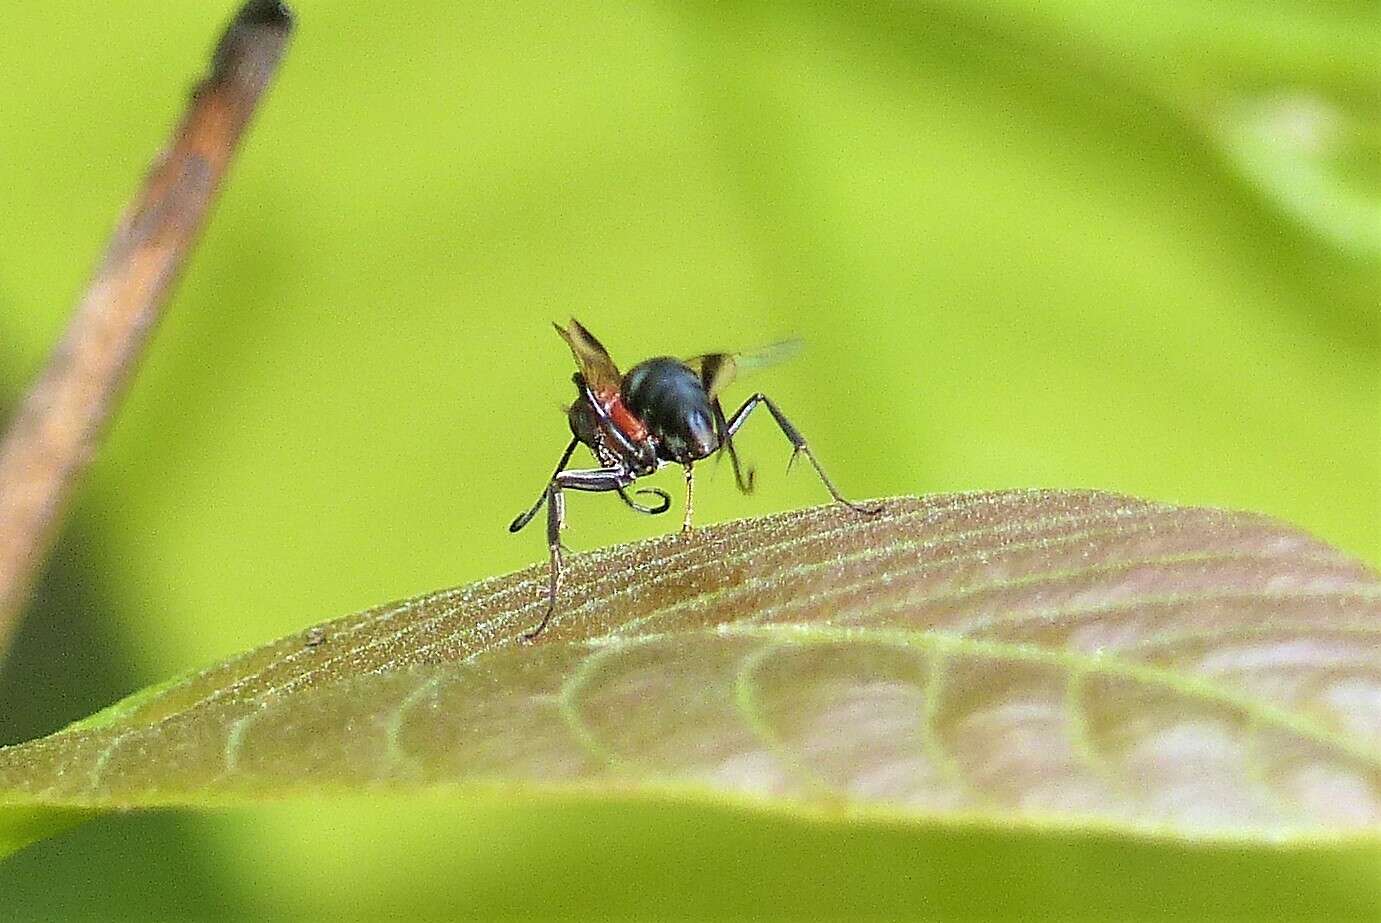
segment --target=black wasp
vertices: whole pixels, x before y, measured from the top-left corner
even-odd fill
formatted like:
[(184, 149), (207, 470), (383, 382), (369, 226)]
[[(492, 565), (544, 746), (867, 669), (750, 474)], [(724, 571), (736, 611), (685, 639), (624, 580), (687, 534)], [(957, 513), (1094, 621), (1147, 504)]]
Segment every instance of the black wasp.
[[(641, 505), (625, 490), (636, 480), (671, 462), (683, 466), (686, 482), (686, 505), (682, 532), (692, 529), (694, 463), (722, 450), (729, 454), (738, 488), (746, 494), (753, 489), (753, 471), (744, 472), (731, 439), (757, 406), (765, 405), (793, 447), (792, 461), (802, 453), (811, 463), (833, 498), (858, 513), (873, 515), (881, 509), (852, 503), (840, 494), (796, 428), (764, 393), (754, 393), (727, 419), (717, 396), (739, 370), (775, 363), (794, 353), (796, 342), (778, 344), (755, 354), (713, 353), (684, 360), (660, 356), (641, 362), (623, 376), (601, 343), (574, 318), (567, 328), (555, 328), (571, 349), (579, 369), (572, 378), (579, 395), (567, 412), (572, 436), (548, 484), (532, 508), (517, 517), (509, 526), (510, 533), (523, 529), (547, 503), (547, 538), (550, 551), (548, 606), (539, 624), (522, 637), (532, 641), (543, 631), (554, 613), (562, 572), (561, 531), (564, 525), (564, 490), (617, 493), (626, 505), (638, 512), (655, 515), (668, 511), (671, 497), (658, 487), (636, 491), (657, 498), (655, 505)], [(564, 470), (578, 445), (584, 443), (602, 467), (586, 470)]]

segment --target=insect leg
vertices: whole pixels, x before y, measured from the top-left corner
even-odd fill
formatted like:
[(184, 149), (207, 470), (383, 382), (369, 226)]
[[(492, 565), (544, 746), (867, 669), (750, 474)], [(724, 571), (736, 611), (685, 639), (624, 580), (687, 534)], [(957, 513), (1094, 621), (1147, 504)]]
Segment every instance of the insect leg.
[(569, 489), (593, 492), (620, 491), (635, 479), (632, 473), (623, 468), (613, 467), (599, 469), (568, 471), (558, 471), (551, 480), (545, 493), (548, 509), (547, 532), (550, 560), (547, 608), (539, 624), (522, 635), (523, 641), (532, 641), (544, 630), (554, 613), (563, 570), (563, 561), (560, 534), (565, 522), (565, 504), (563, 490)]
[[(549, 488), (543, 491), (533, 506), (526, 512), (515, 518), (508, 528), (510, 532), (515, 533), (521, 530), (534, 518), (548, 498)], [(562, 472), (580, 442), (573, 438), (563, 453), (552, 475), (553, 480)]]
[(671, 504), (670, 494), (659, 488), (647, 488), (636, 491), (637, 495), (651, 495), (657, 497), (659, 502), (656, 506), (649, 506), (638, 503), (629, 495), (625, 489), (620, 488), (617, 492), (624, 503), (637, 512), (650, 515), (658, 515), (667, 511)]
[(726, 426), (726, 434), (731, 437), (743, 424), (754, 409), (761, 403), (766, 406), (781, 430), (793, 446), (792, 462), (798, 454), (803, 454), (809, 460), (834, 500), (841, 503), (858, 512), (870, 515), (880, 512), (882, 507), (872, 507), (856, 504), (843, 497), (831, 480), (809, 447), (804, 437), (772, 401), (761, 392), (750, 397), (734, 414)]
[(692, 521), (693, 513), (693, 465), (688, 463), (684, 465), (686, 485), (686, 504), (682, 530), (683, 535), (687, 535), (693, 531)]
[(738, 489), (745, 494), (751, 493), (754, 486), (755, 472), (750, 466), (747, 470), (746, 477), (728, 429), (728, 425), (720, 402), (717, 398), (712, 401), (712, 408), (722, 444), (730, 459), (733, 469)]
[(550, 555), (548, 589), (548, 604), (542, 619), (536, 627), (522, 634), (522, 639), (529, 642), (535, 639), (545, 628), (554, 612), (563, 570), (562, 548), (560, 540), (560, 532), (564, 525), (564, 497), (554, 476), (545, 494), (548, 498), (547, 537)]

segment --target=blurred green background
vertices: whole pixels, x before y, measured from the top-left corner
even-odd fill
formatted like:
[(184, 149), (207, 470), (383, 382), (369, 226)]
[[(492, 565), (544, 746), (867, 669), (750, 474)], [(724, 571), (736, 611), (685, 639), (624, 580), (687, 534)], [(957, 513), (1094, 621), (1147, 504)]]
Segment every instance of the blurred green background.
[[(1381, 559), (1381, 23), (1373, 2), (951, 2), (858, 4), (413, 2), (298, 0), (299, 31), (204, 240), (95, 466), (0, 686), (0, 743), (43, 734), (136, 688), (337, 614), (528, 565), (544, 555), (538, 531), (508, 536), (506, 522), (536, 496), (565, 442), (570, 359), (549, 321), (579, 316), (622, 362), (804, 337), (805, 355), (752, 381), (781, 401), (846, 493), (854, 497), (1022, 486), (1097, 487), (1171, 501), (1261, 510), (1298, 524), (1377, 565)], [(45, 360), (117, 214), (176, 118), (233, 1), (125, 0), (102, 6), (64, 1), (7, 8), (0, 44), (0, 397), (11, 404)], [(431, 890), (484, 880), (536, 843), (579, 880), (602, 859), (587, 818), (458, 817), (424, 805), (352, 805), (195, 817), (155, 815), (99, 821), (0, 864), (0, 892), (19, 915), (238, 915), (266, 907), (308, 914), (363, 907), (364, 895), (406, 892), (423, 907)], [(825, 501), (809, 471), (782, 472), (789, 449), (765, 417), (746, 428), (741, 448), (759, 466), (758, 493), (740, 498), (725, 466), (697, 492), (698, 521), (711, 522)], [(635, 516), (605, 497), (574, 497), (567, 543), (576, 550), (661, 533), (677, 522)], [(749, 865), (771, 880), (772, 855)]]

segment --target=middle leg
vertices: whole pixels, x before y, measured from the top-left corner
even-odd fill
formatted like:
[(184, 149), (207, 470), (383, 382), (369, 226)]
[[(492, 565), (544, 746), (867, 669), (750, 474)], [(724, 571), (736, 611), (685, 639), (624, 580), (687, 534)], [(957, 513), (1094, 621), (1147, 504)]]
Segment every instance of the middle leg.
[(740, 428), (759, 403), (766, 406), (780, 429), (793, 446), (792, 463), (798, 455), (804, 454), (810, 462), (833, 499), (860, 513), (871, 515), (881, 512), (882, 507), (861, 505), (848, 500), (839, 491), (827, 474), (809, 447), (804, 437), (774, 403), (765, 394), (757, 393), (744, 402), (728, 422), (726, 433), (730, 437)]

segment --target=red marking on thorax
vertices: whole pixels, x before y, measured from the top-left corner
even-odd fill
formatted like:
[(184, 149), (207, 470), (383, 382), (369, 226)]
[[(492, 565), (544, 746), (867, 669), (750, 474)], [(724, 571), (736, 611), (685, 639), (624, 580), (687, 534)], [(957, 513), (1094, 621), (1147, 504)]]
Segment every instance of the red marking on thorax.
[(646, 425), (625, 406), (618, 391), (608, 396), (600, 395), (601, 400), (604, 404), (604, 408), (615, 427), (630, 441), (636, 444), (642, 442), (648, 438), (648, 431)]

